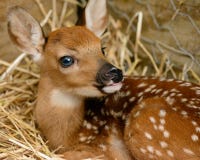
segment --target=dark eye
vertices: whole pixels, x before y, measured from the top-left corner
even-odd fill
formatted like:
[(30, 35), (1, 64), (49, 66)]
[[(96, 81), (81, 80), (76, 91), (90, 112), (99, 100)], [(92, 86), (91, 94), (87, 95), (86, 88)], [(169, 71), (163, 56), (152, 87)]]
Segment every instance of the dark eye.
[(64, 56), (60, 58), (59, 61), (62, 67), (66, 68), (67, 67), (72, 66), (70, 65), (74, 64), (74, 60), (73, 57), (69, 56)]
[(103, 54), (104, 55), (105, 55), (105, 51), (106, 47), (102, 47), (101, 50)]

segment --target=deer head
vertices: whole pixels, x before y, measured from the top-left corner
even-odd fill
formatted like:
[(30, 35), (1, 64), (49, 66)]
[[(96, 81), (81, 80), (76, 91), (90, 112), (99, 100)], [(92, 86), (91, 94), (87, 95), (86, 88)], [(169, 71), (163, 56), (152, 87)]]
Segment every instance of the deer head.
[[(121, 88), (122, 72), (118, 69), (106, 61), (102, 51), (101, 40), (100, 42), (99, 36), (105, 31), (107, 19), (107, 13), (106, 15), (104, 9), (97, 9), (97, 12), (93, 12), (95, 8), (90, 7), (94, 1), (91, 1), (87, 6), (85, 14), (86, 14), (86, 22), (85, 26), (67, 27), (62, 28), (50, 33), (47, 38), (44, 37), (42, 29), (37, 21), (28, 13), (23, 9), (19, 7), (14, 7), (9, 10), (8, 15), (8, 32), (13, 43), (23, 52), (25, 52), (32, 56), (34, 60), (40, 64), (41, 70), (41, 79), (48, 77), (54, 86), (60, 87), (66, 91), (72, 92), (77, 95), (87, 97), (102, 96), (102, 93), (113, 93)], [(99, 1), (97, 1), (100, 5)]]

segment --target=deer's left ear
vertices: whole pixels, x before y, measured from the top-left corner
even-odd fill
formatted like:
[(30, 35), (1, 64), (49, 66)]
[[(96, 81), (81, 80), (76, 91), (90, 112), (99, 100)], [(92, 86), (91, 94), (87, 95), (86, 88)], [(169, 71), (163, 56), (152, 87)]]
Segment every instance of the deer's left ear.
[(44, 44), (45, 44), (45, 40), (42, 31), (42, 29), (39, 24), (28, 12), (21, 8), (17, 6), (16, 6), (9, 9), (7, 18), (8, 22), (8, 31), (10, 38), (15, 45), (23, 52), (25, 52), (31, 55), (36, 61), (40, 61), (43, 50)]
[(107, 27), (108, 17), (106, 2), (106, 0), (89, 0), (89, 1), (86, 7), (85, 12), (85, 18), (86, 24), (85, 24), (88, 29), (92, 31), (95, 35), (99, 37), (103, 34)]

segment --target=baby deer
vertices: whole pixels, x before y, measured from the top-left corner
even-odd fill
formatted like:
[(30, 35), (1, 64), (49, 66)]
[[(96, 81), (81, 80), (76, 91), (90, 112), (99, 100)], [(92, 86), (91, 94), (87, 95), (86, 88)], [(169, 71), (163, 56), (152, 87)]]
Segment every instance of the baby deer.
[(36, 120), (42, 132), (48, 141), (49, 146), (53, 149), (59, 148), (59, 152), (63, 154), (66, 159), (77, 160), (81, 159), (98, 157), (109, 160), (129, 160), (133, 159), (142, 160), (154, 159), (160, 160), (179, 159), (177, 160), (190, 159), (196, 160), (200, 158), (200, 86), (186, 82), (170, 79), (166, 80), (161, 78), (147, 77), (123, 77), (122, 72), (107, 61), (102, 53), (101, 41), (98, 37), (105, 31), (107, 18), (106, 4), (106, 0), (90, 0), (85, 11), (85, 26), (65, 27), (52, 32), (46, 40), (38, 22), (29, 14), (24, 10), (18, 7), (10, 8), (8, 15), (8, 32), (13, 42), (21, 51), (29, 53), (40, 66), (41, 70), (41, 75), (38, 92), (37, 105), (35, 111)]

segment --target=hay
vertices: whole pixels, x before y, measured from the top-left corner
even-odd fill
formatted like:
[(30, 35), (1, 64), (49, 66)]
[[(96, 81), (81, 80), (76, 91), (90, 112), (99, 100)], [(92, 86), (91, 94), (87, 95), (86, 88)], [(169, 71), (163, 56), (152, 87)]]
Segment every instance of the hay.
[[(36, 159), (59, 159), (59, 155), (55, 155), (54, 151), (50, 151), (40, 133), (35, 125), (34, 112), (34, 107), (36, 103), (37, 88), (39, 76), (39, 67), (31, 61), (25, 54), (21, 54), (13, 63), (10, 63), (0, 60), (0, 138), (0, 159), (15, 159), (19, 160)], [(133, 17), (128, 17), (128, 23), (124, 29), (120, 19), (115, 19), (111, 14), (110, 17), (108, 32), (103, 36), (103, 40), (106, 46), (106, 55), (111, 62), (122, 69), (126, 75), (151, 75), (155, 76), (179, 78), (179, 79), (191, 81), (200, 84), (200, 75), (194, 71), (191, 67), (186, 65), (182, 66), (182, 69), (176, 68), (176, 64), (164, 53), (161, 57), (159, 63), (157, 63), (155, 55), (149, 50), (142, 34), (143, 12), (138, 12), (131, 16)], [(53, 6), (52, 10), (46, 11), (40, 0), (35, 0), (35, 1), (43, 14), (44, 18), (41, 22), (42, 26), (48, 25), (53, 30), (67, 24), (71, 24), (72, 23), (65, 20), (65, 15), (70, 15), (71, 11), (67, 8), (69, 3), (80, 5), (75, 1), (71, 0), (69, 1), (65, 0), (63, 3), (63, 8), (60, 16), (57, 15), (56, 6), (56, 0), (52, 0)], [(182, 52), (179, 50), (175, 49), (167, 44), (159, 43), (160, 45), (176, 52)], [(141, 57), (141, 53), (147, 55)], [(135, 27), (135, 32), (131, 29)], [(101, 157), (97, 157), (96, 159), (101, 159)], [(162, 50), (162, 47), (158, 49)]]

